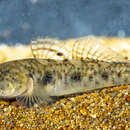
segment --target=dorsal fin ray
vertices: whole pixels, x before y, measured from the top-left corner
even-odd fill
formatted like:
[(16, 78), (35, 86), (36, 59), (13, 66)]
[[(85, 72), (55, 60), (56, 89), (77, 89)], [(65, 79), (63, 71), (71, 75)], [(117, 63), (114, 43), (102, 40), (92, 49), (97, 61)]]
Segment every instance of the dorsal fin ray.
[(54, 38), (50, 38), (46, 37), (47, 38), (38, 38), (31, 41), (31, 46), (33, 57), (38, 58), (48, 59), (52, 59), (61, 60), (68, 59), (69, 55), (69, 54), (66, 49), (65, 46), (65, 45), (64, 41)]
[(52, 59), (58, 60), (71, 59), (76, 59), (91, 60), (95, 60), (111, 62), (115, 62), (124, 61), (126, 62), (126, 60), (122, 55), (117, 52), (116, 52), (103, 43), (103, 41), (93, 36), (87, 36), (89, 37), (85, 37), (77, 39), (75, 42), (74, 41), (71, 47), (67, 41), (63, 41), (55, 38), (37, 38), (36, 40), (32, 40), (31, 43), (31, 47), (33, 55), (35, 58)]
[(97, 38), (93, 36), (90, 36), (86, 38), (81, 38), (75, 41), (72, 48), (72, 59), (82, 59), (86, 60), (91, 59), (102, 61), (113, 62), (126, 61), (124, 57), (120, 54), (117, 52), (116, 52), (103, 43), (103, 41), (98, 38)]

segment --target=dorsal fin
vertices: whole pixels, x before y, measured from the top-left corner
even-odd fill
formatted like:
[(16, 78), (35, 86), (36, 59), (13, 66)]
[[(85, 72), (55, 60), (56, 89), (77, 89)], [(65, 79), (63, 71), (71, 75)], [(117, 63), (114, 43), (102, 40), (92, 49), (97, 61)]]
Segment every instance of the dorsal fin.
[(72, 59), (80, 59), (87, 60), (92, 59), (102, 61), (113, 62), (126, 61), (124, 57), (120, 54), (117, 52), (113, 50), (103, 43), (103, 41), (98, 38), (97, 38), (93, 36), (91, 36), (84, 38), (80, 38), (74, 42), (76, 43), (73, 44), (72, 51)]
[(69, 55), (69, 54), (65, 48), (65, 44), (64, 41), (54, 38), (50, 38), (46, 37), (47, 38), (38, 38), (34, 40), (31, 41), (31, 47), (33, 55), (36, 58), (51, 59), (61, 60), (68, 59)]
[(75, 40), (71, 46), (70, 46), (68, 42), (66, 41), (59, 40), (55, 38), (37, 38), (36, 40), (32, 40), (31, 43), (32, 52), (34, 57), (36, 58), (53, 59), (57, 60), (72, 59), (76, 59), (91, 60), (95, 60), (111, 62), (115, 62), (124, 61), (126, 62), (126, 60), (122, 55), (108, 47), (108, 46), (104, 44), (102, 40), (93, 36), (90, 36), (81, 38)]

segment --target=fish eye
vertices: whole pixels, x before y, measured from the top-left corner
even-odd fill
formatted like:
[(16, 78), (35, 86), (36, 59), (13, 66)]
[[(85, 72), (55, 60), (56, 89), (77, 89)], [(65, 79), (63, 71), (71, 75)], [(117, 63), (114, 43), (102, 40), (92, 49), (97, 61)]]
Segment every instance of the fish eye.
[(45, 85), (52, 82), (53, 78), (52, 73), (50, 72), (46, 72), (43, 77), (42, 80), (43, 84)]

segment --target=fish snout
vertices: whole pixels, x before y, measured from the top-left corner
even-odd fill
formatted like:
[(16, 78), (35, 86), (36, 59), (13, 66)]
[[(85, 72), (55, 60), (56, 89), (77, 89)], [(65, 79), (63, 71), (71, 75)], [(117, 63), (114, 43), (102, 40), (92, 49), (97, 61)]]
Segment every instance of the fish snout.
[(7, 98), (12, 96), (14, 93), (14, 89), (12, 84), (11, 83), (1, 82), (0, 83), (0, 97), (2, 98), (6, 98), (7, 96)]

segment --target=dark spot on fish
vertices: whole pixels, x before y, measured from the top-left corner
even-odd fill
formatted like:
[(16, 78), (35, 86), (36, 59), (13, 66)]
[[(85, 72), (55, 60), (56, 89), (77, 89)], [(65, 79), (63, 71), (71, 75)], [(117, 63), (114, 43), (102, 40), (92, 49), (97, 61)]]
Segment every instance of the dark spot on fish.
[(92, 81), (93, 80), (93, 76), (91, 75), (89, 75), (89, 80)]
[(26, 69), (30, 68), (25, 64), (24, 67)]
[(0, 92), (2, 89), (2, 91), (6, 90), (6, 87), (2, 84), (0, 84)]
[(67, 77), (65, 75), (64, 80), (64, 82), (63, 83), (67, 85), (68, 81)]
[(90, 68), (91, 69), (93, 70), (95, 67), (94, 65), (91, 65)]
[(80, 60), (82, 64), (86, 64), (90, 61), (86, 60), (82, 59), (83, 60)]
[(107, 80), (108, 78), (109, 77), (107, 72), (103, 72), (102, 75), (101, 75), (104, 80)]
[(114, 72), (112, 69), (111, 71), (112, 75)]
[(9, 79), (9, 77), (5, 77), (4, 79), (8, 81)]
[(63, 56), (63, 53), (62, 52), (58, 52), (57, 55), (59, 56)]
[(32, 73), (29, 73), (29, 77), (33, 79), (34, 78)]
[(79, 67), (77, 69), (79, 72), (81, 68)]
[(95, 82), (97, 86), (99, 83), (97, 80), (96, 82)]
[(128, 78), (126, 78), (123, 80), (127, 83), (128, 82)]
[(85, 58), (81, 57), (81, 61), (82, 60)]
[(51, 72), (46, 72), (42, 79), (43, 84), (45, 85), (51, 82), (52, 82), (53, 77)]
[(57, 72), (55, 71), (57, 70), (53, 70), (53, 73)]
[(118, 75), (118, 77), (121, 77), (121, 72), (119, 72)]
[(77, 73), (73, 73), (71, 77), (71, 80), (74, 81), (81, 81), (81, 73), (79, 72), (75, 72)]
[(111, 78), (113, 84), (115, 84), (115, 80), (112, 76), (112, 80)]
[(128, 57), (126, 56), (123, 58), (126, 60), (128, 60)]
[(64, 59), (63, 62), (68, 62), (68, 59)]
[(9, 70), (4, 71), (0, 72), (3, 74), (1, 75), (6, 75), (4, 74), (9, 73)]
[(98, 74), (97, 73), (96, 69), (95, 71), (94, 69), (94, 75)]
[(98, 67), (100, 68), (101, 66), (102, 65), (98, 63)]

